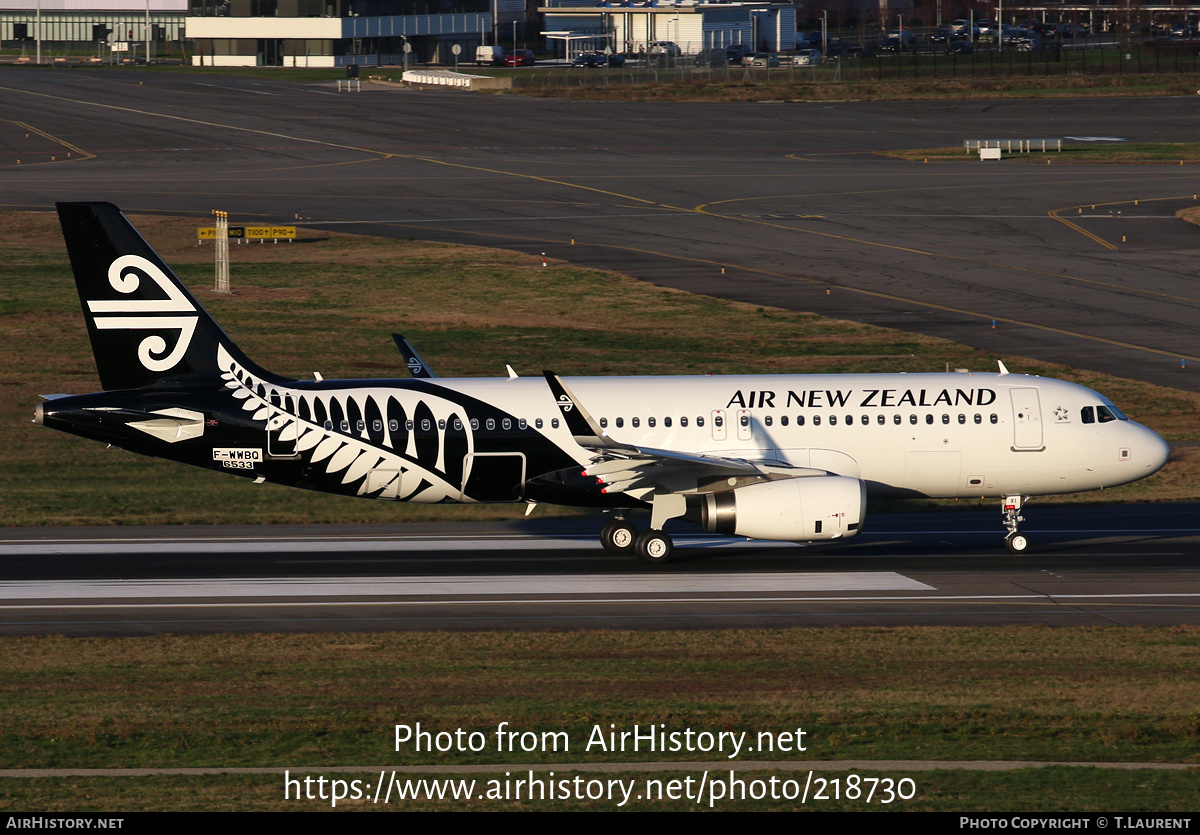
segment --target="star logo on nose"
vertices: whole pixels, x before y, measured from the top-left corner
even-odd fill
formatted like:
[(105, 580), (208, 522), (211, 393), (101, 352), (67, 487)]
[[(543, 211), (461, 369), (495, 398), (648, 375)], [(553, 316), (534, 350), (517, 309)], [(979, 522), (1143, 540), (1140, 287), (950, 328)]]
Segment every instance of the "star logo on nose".
[(1066, 422), (1068, 418), (1068, 411), (1065, 407), (1059, 406), (1054, 411), (1056, 422)]

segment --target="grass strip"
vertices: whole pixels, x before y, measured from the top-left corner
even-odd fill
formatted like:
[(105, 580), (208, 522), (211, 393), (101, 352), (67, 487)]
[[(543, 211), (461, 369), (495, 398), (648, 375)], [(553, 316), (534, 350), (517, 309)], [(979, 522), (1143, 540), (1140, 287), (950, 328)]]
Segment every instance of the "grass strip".
[[(1200, 763), (1200, 708), (1195, 698), (1200, 627), (1168, 628), (946, 627), (563, 633), (520, 632), (201, 636), (161, 636), (117, 639), (11, 638), (0, 640), (0, 702), (7, 726), (0, 740), (0, 768), (275, 767), (319, 777), (324, 767), (500, 764), (520, 777), (522, 764), (727, 761), (716, 776), (766, 779), (755, 760), (944, 760), (948, 771), (874, 772), (869, 776), (911, 777), (917, 796), (881, 808), (1011, 811), (1182, 810), (1194, 806), (1196, 772), (1053, 767), (998, 773), (953, 770), (955, 761)], [(331, 808), (326, 801), (285, 802), (282, 775), (175, 776), (145, 777), (49, 777), (0, 780), (0, 810), (268, 809)], [(803, 728), (806, 751), (675, 752), (597, 748), (597, 735), (634, 727), (745, 733), (753, 743)], [(396, 746), (394, 726), (419, 724), (432, 734), (479, 731), (481, 750), (416, 751), (412, 743)], [(487, 801), (408, 803), (403, 808), (590, 808), (587, 803)], [(504, 730), (558, 735), (555, 750), (499, 750), (494, 732)], [(604, 771), (586, 779), (701, 778), (687, 765), (677, 773)], [(823, 810), (867, 808), (844, 797), (806, 806)], [(481, 784), (499, 774), (460, 774)], [(677, 808), (655, 800), (635, 808)], [(764, 808), (760, 801), (720, 808)], [(412, 780), (455, 776), (414, 774)]]
[[(847, 773), (820, 772), (827, 781), (842, 779), (835, 798), (833, 784), (824, 785), (824, 799), (787, 800), (803, 783), (808, 773), (732, 770), (747, 785), (745, 797), (710, 799), (711, 790), (704, 792), (699, 803), (685, 796), (689, 778), (695, 792), (700, 772), (556, 772), (554, 778), (535, 773), (543, 782), (581, 779), (586, 782), (619, 780), (636, 788), (631, 799), (620, 809), (644, 811), (684, 811), (709, 808), (725, 811), (914, 811), (1004, 814), (1048, 812), (1087, 813), (1188, 812), (1195, 808), (1196, 772), (1115, 771), (1057, 766), (1005, 772), (947, 770), (914, 772), (896, 770), (852, 772), (862, 778), (910, 779), (917, 793), (910, 799), (885, 802), (880, 788), (868, 803), (869, 783), (864, 783), (856, 799), (845, 798)], [(368, 811), (606, 811), (617, 809), (618, 799), (550, 799), (546, 788), (532, 799), (487, 799), (488, 792), (501, 793), (520, 779), (529, 779), (528, 772), (516, 771), (507, 785), (494, 775), (445, 773), (435, 779), (465, 781), (484, 796), (480, 799), (410, 799), (384, 804), (365, 799), (333, 801), (320, 799), (318, 787), (313, 789), (316, 799), (285, 799), (283, 775), (182, 776), (0, 779), (0, 810), (66, 813), (119, 810), (123, 812)], [(710, 773), (708, 779), (730, 781), (728, 771)], [(292, 773), (291, 777), (318, 776), (320, 771)], [(676, 781), (678, 792), (672, 800), (669, 781)], [(360, 775), (373, 784), (378, 775)]]
[[(219, 767), (686, 761), (721, 759), (731, 753), (686, 749), (652, 754), (611, 745), (609, 730), (746, 731), (750, 743), (730, 763), (786, 759), (972, 760), (1200, 763), (1200, 705), (1195, 698), (1200, 628), (935, 627), (759, 630), (423, 633), (183, 636), (77, 639), (38, 637), (0, 639), (0, 705), (7, 724), (0, 742), (0, 768)], [(419, 724), (428, 732), (479, 731), (483, 742), (472, 750), (456, 743), (441, 753), (395, 744), (394, 726)], [(507, 721), (506, 730), (536, 735), (500, 746), (494, 732)], [(780, 735), (804, 728), (804, 753)]]

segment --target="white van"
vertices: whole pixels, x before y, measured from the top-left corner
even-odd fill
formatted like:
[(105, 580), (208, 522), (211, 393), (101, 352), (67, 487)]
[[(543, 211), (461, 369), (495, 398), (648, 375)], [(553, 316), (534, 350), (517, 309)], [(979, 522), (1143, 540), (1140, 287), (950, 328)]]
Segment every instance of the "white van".
[(504, 65), (506, 54), (505, 50), (499, 46), (494, 45), (492, 46), (478, 46), (476, 50), (475, 58), (475, 62), (477, 66), (493, 65)]

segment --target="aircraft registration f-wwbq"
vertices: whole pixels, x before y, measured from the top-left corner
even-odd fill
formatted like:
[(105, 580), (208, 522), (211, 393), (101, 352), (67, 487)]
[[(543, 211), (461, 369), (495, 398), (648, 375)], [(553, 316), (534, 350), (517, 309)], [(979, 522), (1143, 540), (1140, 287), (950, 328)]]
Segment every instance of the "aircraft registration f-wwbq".
[[(50, 396), (36, 408), (34, 422), (137, 452), (271, 483), (376, 500), (433, 503), (526, 502), (601, 508), (615, 513), (600, 535), (605, 549), (665, 563), (674, 548), (663, 524), (678, 517), (693, 521), (709, 532), (758, 539), (806, 542), (852, 537), (861, 530), (868, 495), (1001, 498), (1009, 549), (1023, 552), (1029, 541), (1018, 529), (1022, 505), (1030, 496), (1093, 490), (1131, 482), (1160, 470), (1169, 450), (1157, 433), (1127, 419), (1105, 396), (1076, 384), (1006, 372), (990, 373), (560, 378), (556, 375), (453, 379), (433, 376), (402, 336), (396, 339), (417, 379), (297, 380), (270, 373), (249, 361), (115, 206), (105, 203), (60, 203), (58, 209), (103, 390), (95, 394)], [(632, 509), (649, 509), (650, 525), (640, 531), (625, 518)]]

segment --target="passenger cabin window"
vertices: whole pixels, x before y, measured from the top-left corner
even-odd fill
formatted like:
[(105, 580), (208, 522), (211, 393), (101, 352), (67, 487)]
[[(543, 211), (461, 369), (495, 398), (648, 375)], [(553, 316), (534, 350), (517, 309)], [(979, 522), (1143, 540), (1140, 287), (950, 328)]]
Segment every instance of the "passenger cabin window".
[(600, 428), (608, 428), (608, 421), (607, 417), (601, 417), (599, 421)]
[(781, 426), (788, 426), (789, 420), (788, 416), (784, 415), (780, 417)]
[(817, 426), (821, 425), (821, 415), (814, 415), (812, 419), (813, 425)]
[[(836, 415), (829, 415), (829, 425), (834, 426), (838, 424), (838, 420)], [(816, 423), (819, 418), (814, 417), (814, 423)]]
[(486, 428), (490, 431), (495, 429), (496, 423), (495, 419), (489, 418), (486, 422)]
[(796, 426), (805, 426), (805, 417), (802, 415), (798, 415), (796, 418)]
[(518, 427), (523, 430), (527, 429), (528, 424), (526, 419), (523, 418), (518, 420)]
[(765, 426), (773, 426), (773, 419), (771, 415), (767, 415), (764, 419)]
[(668, 428), (672, 427), (672, 418), (668, 416), (664, 418), (664, 427)]
[(475, 431), (478, 431), (480, 427), (480, 423), (478, 419), (472, 418), (470, 421), (471, 428)]
[(741, 415), (739, 419), (741, 426), (745, 427), (749, 426), (749, 419), (748, 415)]
[(559, 418), (552, 418), (551, 423), (551, 427), (555, 429), (559, 428)]
[(502, 428), (505, 430), (510, 430), (512, 427), (512, 421), (508, 418), (504, 418), (502, 422)]
[[(724, 425), (723, 420), (723, 416), (717, 414), (714, 418), (714, 425), (717, 427), (721, 427)], [(701, 418), (697, 420), (702, 420)]]
[(640, 428), (640, 417), (633, 417), (631, 420), (631, 426), (634, 428)]
[(649, 417), (647, 421), (648, 427), (653, 428), (656, 426), (656, 417)]
[(615, 420), (615, 424), (616, 428), (623, 428), (624, 422), (622, 417), (617, 417)]
[(990, 416), (990, 423), (995, 424), (999, 423), (998, 422), (998, 415), (994, 413), (993, 412)]
[(688, 425), (688, 419), (685, 415), (680, 418), (680, 426), (685, 429)]
[(704, 419), (701, 415), (696, 418), (696, 423), (697, 427), (704, 427)]

